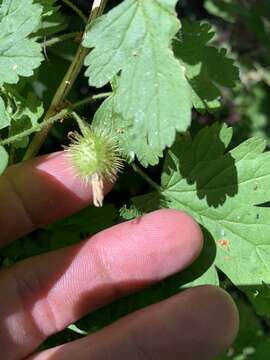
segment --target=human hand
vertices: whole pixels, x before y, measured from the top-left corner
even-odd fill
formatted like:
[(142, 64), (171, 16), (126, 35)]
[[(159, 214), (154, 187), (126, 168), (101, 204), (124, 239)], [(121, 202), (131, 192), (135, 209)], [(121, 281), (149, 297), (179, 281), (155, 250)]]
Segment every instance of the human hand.
[[(157, 360), (170, 359), (196, 360), (212, 359), (230, 345), (236, 334), (238, 327), (238, 316), (237, 311), (231, 299), (223, 290), (212, 287), (202, 287), (190, 289), (160, 303), (148, 307), (124, 318), (99, 332), (81, 339), (37, 354), (31, 355), (47, 337), (61, 330), (87, 313), (119, 297), (143, 288), (185, 268), (193, 262), (200, 252), (202, 245), (202, 236), (199, 226), (186, 214), (172, 210), (161, 210), (147, 215), (142, 218), (120, 224), (101, 232), (89, 239), (73, 246), (25, 260), (0, 272), (0, 347), (3, 360), (27, 359), (36, 360), (64, 360), (69, 359), (84, 360), (127, 359), (131, 360), (152, 359)], [(82, 184), (73, 174), (65, 154), (61, 152), (10, 167), (0, 179), (0, 226), (1, 232), (0, 245), (4, 245), (36, 228), (75, 212), (92, 201), (91, 191)], [(110, 190), (108, 185), (106, 191)]]

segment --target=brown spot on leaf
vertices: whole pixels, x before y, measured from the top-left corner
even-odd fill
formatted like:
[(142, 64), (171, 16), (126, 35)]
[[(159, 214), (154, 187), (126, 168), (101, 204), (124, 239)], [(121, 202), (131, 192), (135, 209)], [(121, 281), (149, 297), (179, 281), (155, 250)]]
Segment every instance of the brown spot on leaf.
[(217, 241), (218, 245), (220, 245), (224, 250), (228, 250), (229, 248), (229, 244), (230, 246), (229, 240), (223, 239)]

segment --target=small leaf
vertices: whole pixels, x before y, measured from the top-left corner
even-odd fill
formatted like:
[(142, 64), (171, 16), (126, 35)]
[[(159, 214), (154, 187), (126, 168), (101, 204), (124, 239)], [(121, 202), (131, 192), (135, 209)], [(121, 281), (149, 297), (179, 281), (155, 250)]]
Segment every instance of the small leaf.
[[(35, 127), (38, 123), (38, 121), (44, 113), (44, 109), (42, 103), (36, 96), (34, 93), (29, 93), (25, 99), (17, 94), (9, 93), (10, 98), (13, 100), (15, 109), (12, 115), (12, 120), (10, 125), (9, 134), (10, 137), (21, 133), (25, 130)], [(28, 136), (14, 143), (15, 148), (23, 148), (27, 147), (28, 143)]]
[[(27, 94), (27, 98), (23, 98), (17, 90), (18, 85), (14, 86), (10, 85), (3, 88), (2, 99), (0, 98), (0, 117), (1, 115), (1, 101), (5, 100), (6, 104), (8, 104), (6, 110), (3, 106), (3, 115), (4, 113), (5, 117), (0, 118), (0, 129), (9, 126), (9, 137), (13, 137), (20, 134), (26, 130), (36, 128), (39, 120), (43, 114), (44, 110), (42, 102), (36, 97), (35, 93), (31, 92)], [(13, 143), (16, 148), (25, 148), (28, 144), (28, 136), (23, 136), (18, 142), (14, 139)], [(5, 105), (3, 101), (3, 105)]]

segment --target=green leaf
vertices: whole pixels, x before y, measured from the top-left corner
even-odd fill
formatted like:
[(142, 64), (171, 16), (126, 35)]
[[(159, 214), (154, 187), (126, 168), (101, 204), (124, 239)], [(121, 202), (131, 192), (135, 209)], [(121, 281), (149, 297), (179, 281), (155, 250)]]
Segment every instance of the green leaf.
[(20, 76), (28, 77), (32, 75), (34, 70), (40, 65), (43, 59), (41, 52), (41, 45), (37, 43), (34, 39), (30, 39), (29, 36), (36, 31), (40, 23), (42, 7), (37, 4), (33, 4), (33, 0), (0, 0), (0, 71), (1, 75), (0, 80), (0, 85), (4, 83), (14, 84), (18, 82)]
[(240, 286), (240, 289), (246, 293), (250, 301), (252, 302), (255, 309), (258, 315), (262, 316), (267, 315), (269, 316), (270, 293), (270, 286), (264, 283), (261, 286), (255, 285), (246, 286), (242, 288)]
[[(157, 195), (160, 199), (160, 207), (168, 207), (185, 211), (193, 216), (208, 232), (215, 243), (217, 253), (214, 264), (227, 275), (232, 282), (244, 290), (246, 286), (252, 285), (259, 290), (263, 283), (270, 284), (270, 242), (269, 238), (270, 228), (270, 209), (258, 205), (270, 200), (270, 152), (264, 152), (265, 144), (264, 140), (257, 138), (251, 138), (230, 151), (225, 152), (232, 134), (231, 129), (216, 123), (212, 126), (204, 129), (193, 139), (187, 136), (178, 139), (166, 158), (161, 184), (163, 190)], [(140, 212), (144, 211), (144, 199), (138, 196), (133, 202)], [(265, 314), (270, 314), (270, 305), (260, 310)], [(157, 194), (151, 195), (156, 198)]]
[(211, 236), (206, 229), (203, 229), (204, 237), (204, 245), (200, 255), (186, 270), (182, 271), (179, 275), (179, 279), (181, 279), (181, 283), (182, 287), (186, 288), (204, 285), (212, 285), (219, 286), (220, 281), (216, 268), (214, 264), (216, 256), (216, 249), (215, 244)]
[(40, 4), (43, 8), (42, 16), (41, 21), (39, 28), (39, 29), (36, 34), (39, 36), (45, 37), (46, 36), (50, 36), (66, 29), (68, 24), (66, 19), (64, 15), (60, 12), (59, 13), (60, 6), (56, 6), (56, 0), (34, 0), (34, 3)]
[(0, 146), (0, 174), (2, 174), (6, 168), (8, 164), (8, 155), (4, 147), (2, 146)]
[(231, 88), (235, 86), (237, 80), (239, 80), (238, 69), (234, 64), (234, 60), (228, 58), (226, 49), (219, 49), (213, 46), (209, 46), (209, 42), (215, 37), (215, 32), (210, 24), (205, 22), (189, 21), (183, 21), (179, 40), (174, 40), (174, 50), (176, 55), (181, 61), (186, 70), (186, 75), (192, 90), (192, 101), (194, 106), (198, 111), (203, 112), (206, 110), (211, 111), (218, 109), (220, 106), (220, 99), (221, 95), (219, 87), (224, 87)]
[[(38, 121), (44, 113), (44, 109), (42, 103), (36, 96), (34, 93), (29, 93), (25, 99), (17, 94), (12, 94), (12, 98), (14, 102), (15, 111), (12, 115), (12, 119), (9, 130), (9, 135), (10, 137), (21, 133), (25, 130), (35, 127), (38, 123)], [(27, 136), (13, 144), (17, 148), (23, 148), (27, 147), (29, 139)]]
[(5, 106), (5, 104), (2, 98), (0, 96), (0, 130), (10, 125), (10, 119), (7, 113)]
[[(39, 120), (43, 114), (44, 110), (42, 103), (33, 92), (28, 93), (26, 98), (20, 95), (20, 94), (17, 90), (18, 85), (15, 87), (10, 85), (3, 88), (4, 92), (2, 94), (3, 100), (4, 98), (7, 105), (5, 110), (3, 106), (3, 113), (6, 118), (2, 118), (2, 124), (0, 125), (0, 129), (9, 126), (9, 137), (17, 135), (29, 129), (34, 128), (37, 126)], [(25, 136), (18, 141), (14, 141), (13, 145), (17, 148), (25, 148), (28, 144), (28, 136)], [(0, 98), (0, 115), (1, 113), (1, 96)]]
[[(136, 155), (144, 166), (156, 164), (165, 147), (171, 145), (174, 141), (176, 131), (185, 131), (191, 122), (191, 108), (190, 89), (179, 61), (174, 58), (171, 46), (172, 39), (179, 29), (180, 25), (174, 10), (176, 0), (156, 1), (125, 0), (111, 11), (94, 22), (87, 33), (83, 43), (85, 47), (94, 48), (86, 59), (85, 64), (88, 68), (86, 72), (91, 86), (102, 87), (120, 73), (118, 84), (113, 97), (107, 100), (96, 117), (96, 122), (100, 121), (118, 135), (125, 154), (130, 157)], [(111, 114), (100, 120), (107, 111)]]

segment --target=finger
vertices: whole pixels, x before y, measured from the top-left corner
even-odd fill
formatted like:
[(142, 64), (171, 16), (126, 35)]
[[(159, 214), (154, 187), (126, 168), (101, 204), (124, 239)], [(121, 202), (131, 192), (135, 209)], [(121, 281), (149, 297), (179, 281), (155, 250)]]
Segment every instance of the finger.
[(208, 286), (188, 290), (169, 299), (132, 314), (122, 319), (94, 335), (43, 352), (32, 356), (29, 360), (66, 360), (70, 359), (87, 360), (127, 359), (132, 360), (152, 359), (161, 360), (177, 360), (181, 359), (190, 360), (212, 360), (230, 346), (237, 334), (239, 321), (237, 310), (230, 297), (223, 290)]
[[(59, 152), (48, 156), (44, 156), (10, 167), (0, 178), (0, 226), (1, 232), (0, 245), (5, 244), (31, 231), (35, 228), (39, 227), (69, 215), (79, 210), (92, 202), (92, 189), (81, 182), (72, 169), (70, 161), (65, 152)], [(105, 187), (106, 192), (109, 190), (110, 186), (108, 183)]]
[(172, 210), (162, 210), (147, 215), (139, 219), (117, 225), (94, 236), (90, 240), (74, 246), (26, 260), (0, 273), (0, 286), (3, 295), (0, 295), (1, 316), (0, 321), (0, 347), (6, 355), (6, 360), (23, 358), (30, 353), (48, 336), (64, 328), (88, 312), (109, 302), (116, 298), (135, 291), (164, 278), (188, 266), (199, 254), (202, 244), (202, 236), (199, 226), (188, 215)]

